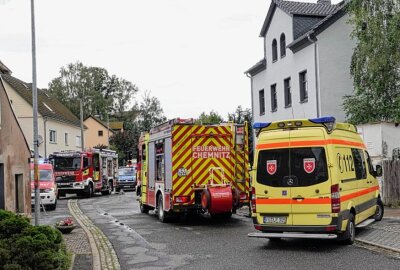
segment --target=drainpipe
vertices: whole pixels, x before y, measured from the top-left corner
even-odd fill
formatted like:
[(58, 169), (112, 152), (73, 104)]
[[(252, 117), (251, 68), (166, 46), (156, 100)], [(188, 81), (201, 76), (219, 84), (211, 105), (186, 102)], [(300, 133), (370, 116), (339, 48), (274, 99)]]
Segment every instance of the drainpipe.
[(319, 72), (318, 53), (318, 49), (317, 38), (315, 37), (311, 37), (311, 35), (315, 33), (312, 32), (306, 35), (309, 41), (313, 44), (314, 44), (314, 48), (315, 74), (315, 78), (316, 98), (316, 105), (317, 117), (320, 117), (320, 97), (319, 78)]
[(47, 158), (47, 126), (46, 124), (48, 119), (47, 117), (43, 117), (44, 125), (44, 158)]
[[(246, 73), (246, 76), (250, 79), (251, 85), (251, 98), (252, 114), (253, 121), (254, 123), (254, 115), (255, 117), (254, 107), (253, 90), (253, 80), (251, 75), (250, 77), (248, 73)], [(253, 153), (254, 155), (255, 144), (255, 140), (254, 131), (252, 128), (252, 132), (251, 137), (252, 135), (252, 141)], [(253, 123), (250, 123), (251, 126)], [(254, 158), (253, 161), (254, 163)]]

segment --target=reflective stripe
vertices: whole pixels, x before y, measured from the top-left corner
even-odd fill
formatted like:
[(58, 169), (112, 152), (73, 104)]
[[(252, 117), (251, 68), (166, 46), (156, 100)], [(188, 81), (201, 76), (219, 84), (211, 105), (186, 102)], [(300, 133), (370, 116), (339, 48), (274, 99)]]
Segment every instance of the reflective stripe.
[(281, 148), (296, 147), (317, 146), (330, 145), (328, 144), (338, 145), (342, 145), (359, 147), (365, 149), (366, 149), (365, 144), (363, 143), (351, 141), (336, 139), (330, 139), (326, 140), (322, 140), (302, 141), (289, 141), (273, 143), (261, 144), (257, 145), (256, 148), (260, 150), (265, 149)]
[[(256, 199), (256, 204), (330, 204), (331, 202), (331, 198), (305, 198), (301, 200), (294, 199), (288, 198), (271, 199), (267, 198), (258, 198), (260, 199)], [(379, 190), (379, 186), (375, 186), (370, 188), (369, 188), (356, 192), (343, 196), (341, 196), (341, 202), (343, 202), (349, 200), (353, 198), (359, 197), (375, 191)]]

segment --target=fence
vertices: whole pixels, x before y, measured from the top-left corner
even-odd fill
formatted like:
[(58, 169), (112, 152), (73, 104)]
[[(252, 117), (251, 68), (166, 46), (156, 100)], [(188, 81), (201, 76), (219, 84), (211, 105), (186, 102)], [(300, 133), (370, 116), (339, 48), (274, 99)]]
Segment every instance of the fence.
[(400, 160), (383, 160), (382, 163), (383, 170), (384, 176), (383, 174), (382, 193), (382, 198), (385, 205), (394, 206), (400, 206)]

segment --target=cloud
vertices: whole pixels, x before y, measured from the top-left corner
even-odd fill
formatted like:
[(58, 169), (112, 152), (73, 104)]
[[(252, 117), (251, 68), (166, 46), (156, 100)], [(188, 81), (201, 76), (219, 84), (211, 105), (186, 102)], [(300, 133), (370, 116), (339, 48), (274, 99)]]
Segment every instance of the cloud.
[(0, 5), (4, 5), (11, 1), (12, 0), (0, 0)]

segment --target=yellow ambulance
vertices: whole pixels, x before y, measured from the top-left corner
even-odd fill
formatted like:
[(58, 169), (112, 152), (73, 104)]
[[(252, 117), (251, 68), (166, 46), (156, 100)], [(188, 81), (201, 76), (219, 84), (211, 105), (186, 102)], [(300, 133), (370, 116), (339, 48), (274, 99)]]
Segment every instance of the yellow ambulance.
[(374, 221), (382, 220), (384, 208), (380, 198), (378, 182), (376, 178), (382, 174), (382, 168), (378, 165), (374, 168), (363, 141), (357, 133), (356, 127), (347, 123), (337, 123), (334, 117), (322, 117), (313, 119), (290, 120), (268, 123), (255, 123), (254, 128), (257, 134), (257, 142), (255, 152), (254, 167), (252, 173), (252, 216), (255, 229), (261, 232), (249, 233), (250, 237), (275, 239), (286, 238), (304, 238), (337, 239), (349, 244), (353, 244), (355, 237), (355, 228), (366, 226)]

